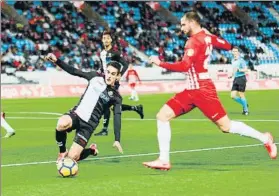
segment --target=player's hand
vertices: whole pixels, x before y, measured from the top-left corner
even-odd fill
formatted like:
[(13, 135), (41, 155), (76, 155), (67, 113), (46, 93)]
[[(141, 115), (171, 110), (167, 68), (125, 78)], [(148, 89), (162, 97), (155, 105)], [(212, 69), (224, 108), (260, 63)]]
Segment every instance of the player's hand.
[(158, 66), (158, 64), (159, 66), (161, 62), (158, 56), (150, 56), (149, 59), (149, 63), (151, 63), (152, 65), (152, 63)]
[(50, 62), (56, 63), (57, 59), (55, 55), (52, 53), (48, 53), (46, 57), (45, 56), (45, 60), (52, 61)]
[(113, 147), (114, 147), (122, 154), (123, 154), (123, 150), (121, 145), (120, 142), (116, 141), (115, 141), (113, 145)]

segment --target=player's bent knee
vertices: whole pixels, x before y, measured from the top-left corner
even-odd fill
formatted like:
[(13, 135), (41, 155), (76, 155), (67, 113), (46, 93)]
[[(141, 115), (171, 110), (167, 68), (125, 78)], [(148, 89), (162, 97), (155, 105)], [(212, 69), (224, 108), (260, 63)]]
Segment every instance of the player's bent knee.
[(156, 119), (162, 121), (164, 121), (162, 122), (168, 121), (168, 116), (167, 115), (160, 112), (158, 114), (157, 112)]
[(242, 98), (246, 97), (244, 96), (246, 95), (242, 92), (239, 92), (239, 96)]
[(56, 129), (59, 131), (63, 131), (71, 127), (72, 123), (72, 120), (70, 116), (65, 115), (61, 117), (60, 117), (58, 121)]
[(156, 116), (157, 120), (164, 121), (162, 122), (170, 121), (173, 117), (174, 119), (175, 115), (171, 108), (170, 107), (165, 105), (157, 114)]
[(231, 94), (231, 98), (233, 99), (236, 98), (236, 94)]
[(224, 133), (229, 133), (230, 129), (230, 126), (222, 125), (223, 126), (219, 126), (220, 130)]
[(80, 157), (80, 154), (79, 154), (75, 152), (70, 153), (69, 151), (68, 156), (68, 157), (76, 161), (78, 161)]
[(78, 161), (80, 157), (80, 155), (84, 149), (82, 146), (75, 142), (74, 142), (71, 147), (68, 154), (68, 158), (69, 156), (70, 158), (75, 160)]
[(233, 99), (237, 97), (237, 91), (232, 91), (231, 94), (231, 98)]
[(223, 117), (217, 121), (216, 120), (216, 124), (223, 133), (228, 133), (230, 130), (231, 123), (229, 118), (227, 117), (229, 116), (225, 116)]

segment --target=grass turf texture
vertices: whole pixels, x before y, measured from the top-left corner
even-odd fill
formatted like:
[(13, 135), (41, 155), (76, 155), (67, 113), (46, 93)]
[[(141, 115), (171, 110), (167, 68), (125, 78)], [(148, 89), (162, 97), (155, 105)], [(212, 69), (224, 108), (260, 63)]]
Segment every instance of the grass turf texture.
[[(177, 153), (171, 155), (173, 168), (168, 172), (148, 169), (142, 166), (141, 162), (155, 159), (158, 155), (153, 155), (97, 160), (93, 159), (79, 163), (79, 175), (73, 178), (63, 178), (59, 176), (54, 162), (43, 164), (3, 167), (10, 164), (49, 161), (55, 161), (58, 150), (55, 140), (55, 128), (58, 116), (42, 114), (21, 114), (12, 112), (52, 112), (63, 113), (67, 111), (77, 103), (78, 98), (53, 98), (49, 99), (32, 99), (2, 100), (2, 109), (7, 112), (7, 120), (16, 130), (16, 136), (9, 139), (2, 139), (2, 196), (9, 196), (50, 196), (57, 195), (74, 196), (79, 195), (83, 196), (132, 195), (157, 195), (218, 196), (229, 195), (248, 196), (260, 196), (264, 195), (279, 196), (279, 184), (278, 160), (270, 160), (263, 146), (205, 151)], [(223, 134), (196, 109), (178, 119), (202, 119), (202, 121), (188, 121), (180, 120), (172, 121), (172, 138), (171, 151), (176, 151), (253, 144), (260, 143), (252, 139), (229, 134)], [(138, 118), (137, 114), (130, 112), (123, 112), (122, 139), (122, 144), (124, 151), (124, 155), (131, 155), (158, 152), (156, 123), (154, 119), (158, 110), (172, 94), (163, 95), (142, 95), (139, 103), (144, 104), (145, 116), (146, 120), (125, 120), (125, 118)], [(223, 104), (232, 119), (259, 120), (278, 120), (279, 108), (278, 101), (279, 91), (248, 91), (247, 96), (251, 112), (250, 116), (241, 116), (242, 107), (231, 99), (228, 92), (223, 92), (219, 94)], [(98, 157), (120, 156), (118, 152), (112, 148), (113, 140), (113, 121), (111, 119), (109, 137), (92, 137), (90, 142), (97, 142), (100, 153)], [(270, 131), (279, 143), (279, 122), (267, 122), (249, 121), (245, 123), (261, 131)], [(71, 145), (74, 132), (68, 135), (67, 147)], [(124, 103), (135, 104), (124, 97)], [(10, 117), (25, 117), (21, 119), (14, 119)], [(103, 128), (101, 123), (96, 132)], [(2, 130), (2, 136), (6, 133)]]

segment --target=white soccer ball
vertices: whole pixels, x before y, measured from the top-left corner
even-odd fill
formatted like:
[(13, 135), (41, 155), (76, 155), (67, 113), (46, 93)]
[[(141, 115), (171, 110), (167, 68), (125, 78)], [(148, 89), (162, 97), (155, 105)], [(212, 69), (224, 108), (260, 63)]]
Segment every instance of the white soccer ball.
[(75, 176), (78, 172), (78, 165), (76, 161), (71, 159), (71, 158), (66, 157), (68, 158), (64, 158), (60, 160), (57, 164), (57, 169), (59, 173), (62, 177), (70, 177)]

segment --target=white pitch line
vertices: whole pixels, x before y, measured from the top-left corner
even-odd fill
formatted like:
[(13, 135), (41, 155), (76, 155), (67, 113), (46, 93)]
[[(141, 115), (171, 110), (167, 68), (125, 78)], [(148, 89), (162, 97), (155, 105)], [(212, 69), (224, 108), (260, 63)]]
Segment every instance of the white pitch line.
[[(242, 145), (232, 146), (222, 147), (204, 148), (188, 150), (178, 151), (169, 152), (172, 154), (184, 153), (199, 152), (205, 151), (222, 150), (227, 149), (244, 148), (260, 146), (263, 146), (263, 144), (252, 144), (250, 145)], [(114, 156), (102, 157), (90, 158), (83, 161), (96, 160), (101, 160), (112, 159), (121, 158), (138, 157), (149, 156), (153, 155), (157, 155), (160, 153), (145, 153), (141, 154), (137, 154), (125, 155)], [(32, 165), (47, 164), (54, 163), (57, 161), (45, 161), (41, 162), (35, 162), (23, 163), (11, 164), (7, 164), (1, 165), (1, 169), (3, 167), (12, 167), (21, 166)], [(275, 144), (279, 144), (279, 143), (275, 143)]]
[(63, 114), (61, 113), (46, 112), (6, 112), (6, 113), (21, 114), (40, 114), (53, 115), (60, 116)]
[(17, 119), (21, 120), (19, 119), (28, 120), (55, 120), (53, 119), (57, 120), (58, 118), (59, 117), (54, 118), (56, 117), (5, 117), (8, 119)]
[[(5, 117), (8, 119), (14, 119), (35, 120), (56, 120), (59, 118), (57, 117), (19, 117), (15, 116), (13, 117)], [(279, 120), (273, 119), (233, 119), (237, 121), (250, 122), (279, 122)], [(135, 118), (122, 118), (122, 120), (135, 121), (154, 121), (157, 119), (153, 118), (147, 118), (143, 119)], [(171, 121), (194, 121), (192, 122), (201, 121), (205, 121), (212, 122), (207, 119), (206, 118), (204, 119), (174, 119)]]

